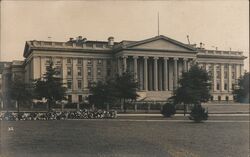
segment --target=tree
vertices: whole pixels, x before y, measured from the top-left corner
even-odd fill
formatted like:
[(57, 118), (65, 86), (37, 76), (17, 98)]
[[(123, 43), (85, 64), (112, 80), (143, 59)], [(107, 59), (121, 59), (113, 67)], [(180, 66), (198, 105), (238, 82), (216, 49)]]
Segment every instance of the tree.
[(129, 72), (126, 72), (121, 75), (116, 75), (114, 79), (114, 96), (119, 99), (122, 104), (122, 99), (123, 101), (123, 103), (125, 111), (126, 111), (127, 105), (126, 107), (126, 103), (129, 99), (130, 100), (132, 101), (137, 99), (139, 95), (137, 94), (138, 84), (134, 78), (134, 75)]
[(111, 103), (115, 100), (114, 93), (114, 83), (110, 80), (109, 80), (105, 82), (100, 81), (96, 83), (93, 83), (90, 88), (90, 92), (93, 94), (89, 97), (91, 97), (91, 103), (95, 104), (98, 108), (100, 108), (104, 109), (106, 106), (104, 105)]
[(17, 102), (17, 106), (18, 118), (19, 119), (20, 104), (30, 103), (32, 99), (31, 88), (29, 85), (24, 83), (23, 80), (16, 78), (12, 81), (11, 81), (9, 93), (9, 95), (11, 99), (16, 101)]
[(234, 96), (234, 100), (235, 98), (236, 102), (245, 103), (249, 103), (249, 77), (250, 73), (248, 73), (250, 72), (246, 73), (242, 76), (239, 78), (237, 87), (239, 88), (235, 88), (233, 92)]
[(197, 105), (201, 105), (202, 102), (206, 102), (211, 98), (210, 91), (211, 84), (210, 82), (210, 78), (208, 74), (205, 70), (201, 68), (196, 64), (192, 66), (188, 72), (184, 72), (182, 73), (182, 77), (179, 81), (180, 86), (174, 91), (174, 100), (175, 104), (184, 104), (184, 115), (185, 113), (187, 104), (192, 104), (196, 107)]
[(138, 84), (134, 79), (134, 77), (131, 73), (127, 72), (121, 75), (117, 75), (113, 78), (110, 79), (105, 82), (98, 82), (93, 84), (90, 88), (91, 94), (92, 94), (91, 99), (94, 104), (104, 107), (105, 103), (112, 103), (118, 100), (124, 105), (125, 111), (126, 109), (126, 102), (129, 100), (135, 100), (138, 96), (137, 92)]
[(51, 108), (51, 105), (57, 101), (65, 100), (66, 99), (65, 96), (66, 89), (67, 88), (63, 87), (62, 79), (56, 76), (58, 73), (58, 71), (54, 68), (53, 67), (53, 62), (51, 62), (47, 69), (46, 73), (43, 76), (43, 77), (36, 80), (35, 81), (35, 94), (37, 99), (42, 100), (44, 97), (47, 101), (48, 105), (48, 109), (50, 112)]

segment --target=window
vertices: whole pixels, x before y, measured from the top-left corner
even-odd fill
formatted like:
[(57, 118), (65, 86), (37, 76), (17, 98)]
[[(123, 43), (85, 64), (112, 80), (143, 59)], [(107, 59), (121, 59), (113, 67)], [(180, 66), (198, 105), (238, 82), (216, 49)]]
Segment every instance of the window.
[(91, 65), (89, 64), (92, 64), (92, 60), (88, 60), (87, 63), (87, 64)]
[(78, 95), (78, 102), (82, 102), (83, 101), (82, 97), (83, 99), (82, 95)]
[(220, 77), (220, 70), (217, 70), (216, 73), (216, 78), (219, 79), (220, 79), (221, 75)]
[(46, 66), (46, 70), (50, 69), (49, 68), (49, 66)]
[(111, 64), (111, 60), (107, 60), (107, 65), (110, 66)]
[(72, 59), (71, 58), (67, 58), (67, 63), (70, 64), (72, 63)]
[(226, 71), (224, 71), (224, 79), (227, 79), (228, 77), (228, 72)]
[(67, 67), (67, 74), (68, 76), (72, 76), (72, 67)]
[(213, 96), (212, 97), (211, 95), (210, 100), (213, 101)]
[(56, 74), (59, 75), (61, 75), (61, 67), (60, 66), (56, 66), (55, 71), (56, 69)]
[(218, 90), (220, 90), (220, 85), (221, 84), (217, 83), (216, 88)]
[(91, 87), (92, 83), (91, 80), (88, 80), (88, 87)]
[(77, 67), (77, 72), (78, 76), (82, 76), (82, 67)]
[(99, 68), (97, 68), (97, 75), (100, 76), (101, 76), (101, 69)]
[(52, 61), (52, 59), (50, 58), (46, 58), (46, 64), (50, 64)]
[(61, 64), (61, 60), (59, 58), (57, 61), (56, 59), (56, 64)]
[(227, 83), (225, 83), (224, 86), (224, 90), (227, 90), (228, 88)]
[(72, 102), (72, 95), (68, 95), (68, 102)]
[(232, 72), (232, 79), (235, 79), (235, 72)]
[(226, 101), (229, 101), (229, 97), (227, 95), (226, 97)]
[(78, 58), (77, 60), (77, 64), (82, 64), (82, 59)]
[(221, 96), (218, 96), (218, 101), (221, 101)]
[(107, 76), (110, 76), (111, 74), (111, 69), (107, 69)]
[(102, 60), (99, 59), (98, 62), (98, 64), (102, 64)]
[(88, 76), (91, 76), (92, 74), (92, 70), (90, 66), (89, 68), (88, 66), (87, 71)]
[(67, 87), (68, 89), (72, 89), (72, 82), (73, 81), (69, 80), (67, 82)]
[(81, 89), (82, 87), (82, 81), (80, 80), (78, 80), (77, 85), (78, 85), (78, 89)]

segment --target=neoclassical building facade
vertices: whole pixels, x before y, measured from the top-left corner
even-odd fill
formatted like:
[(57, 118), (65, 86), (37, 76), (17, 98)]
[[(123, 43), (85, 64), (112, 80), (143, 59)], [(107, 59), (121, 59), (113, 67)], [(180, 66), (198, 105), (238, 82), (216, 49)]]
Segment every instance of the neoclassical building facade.
[(46, 68), (52, 60), (55, 67), (59, 72), (58, 77), (62, 78), (63, 82), (67, 87), (67, 92), (68, 100), (72, 102), (79, 102), (84, 101), (89, 94), (88, 86), (92, 82), (103, 81), (117, 74), (121, 74), (126, 71), (134, 72), (134, 77), (139, 83), (138, 93), (140, 96), (138, 100), (145, 101), (165, 101), (172, 96), (174, 90), (178, 85), (178, 81), (181, 77), (182, 71), (188, 71), (191, 65), (196, 62), (202, 67), (208, 71), (212, 79), (211, 101), (233, 101), (232, 91), (239, 77), (244, 74), (243, 63), (244, 59), (243, 52), (233, 51), (208, 50), (201, 47), (196, 47), (192, 45), (185, 44), (162, 35), (148, 39), (139, 41), (127, 41), (115, 42), (113, 37), (109, 37), (107, 41), (90, 41), (80, 36), (75, 39), (71, 38), (66, 42), (40, 41), (27, 41), (25, 46), (24, 53), (25, 60), (24, 65), (25, 74), (24, 78), (26, 83), (34, 79), (41, 78), (46, 71)]

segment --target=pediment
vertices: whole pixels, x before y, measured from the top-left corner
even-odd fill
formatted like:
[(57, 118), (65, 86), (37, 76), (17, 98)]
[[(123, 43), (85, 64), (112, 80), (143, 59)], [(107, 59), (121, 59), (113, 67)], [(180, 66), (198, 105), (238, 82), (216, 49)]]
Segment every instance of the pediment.
[(135, 49), (142, 49), (159, 50), (178, 51), (195, 51), (194, 49), (187, 45), (169, 38), (168, 38), (164, 36), (159, 36), (161, 37), (157, 37), (142, 41), (129, 45), (128, 48)]

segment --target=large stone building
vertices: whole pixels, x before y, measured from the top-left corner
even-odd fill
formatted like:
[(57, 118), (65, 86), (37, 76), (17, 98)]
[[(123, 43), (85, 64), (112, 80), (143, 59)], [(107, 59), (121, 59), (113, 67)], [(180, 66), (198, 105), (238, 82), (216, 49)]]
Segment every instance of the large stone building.
[(142, 100), (146, 101), (165, 100), (172, 95), (173, 91), (178, 85), (178, 79), (180, 79), (182, 71), (188, 71), (192, 62), (198, 62), (200, 66), (206, 69), (212, 77), (212, 100), (216, 101), (233, 100), (232, 91), (237, 80), (243, 73), (243, 61), (246, 57), (243, 56), (243, 52), (233, 51), (208, 50), (201, 47), (196, 47), (192, 45), (185, 44), (161, 35), (149, 39), (138, 41), (127, 41), (115, 42), (113, 37), (109, 37), (107, 41), (90, 41), (80, 36), (76, 39), (71, 38), (66, 42), (40, 41), (27, 41), (25, 46), (24, 53), (25, 60), (24, 65), (25, 74), (24, 78), (27, 83), (31, 80), (42, 77), (46, 70), (46, 66), (53, 60), (54, 65), (60, 72), (58, 76), (62, 78), (68, 89), (67, 93), (69, 101), (76, 102), (83, 101), (89, 95), (88, 87), (90, 82), (101, 81), (107, 79), (117, 73), (120, 74), (126, 71), (132, 71), (139, 83), (139, 88), (138, 92)]

